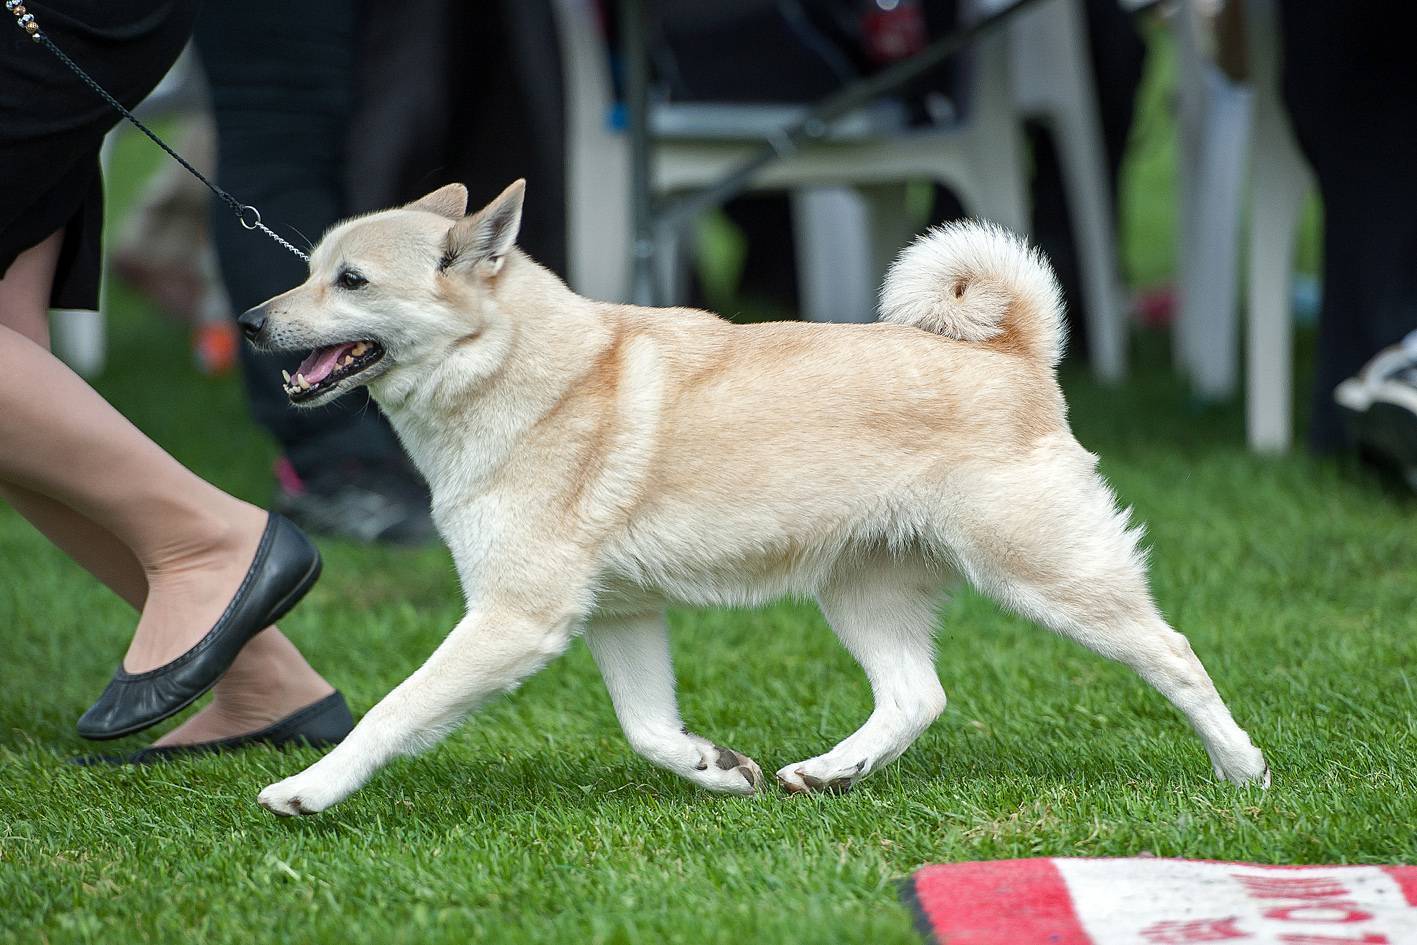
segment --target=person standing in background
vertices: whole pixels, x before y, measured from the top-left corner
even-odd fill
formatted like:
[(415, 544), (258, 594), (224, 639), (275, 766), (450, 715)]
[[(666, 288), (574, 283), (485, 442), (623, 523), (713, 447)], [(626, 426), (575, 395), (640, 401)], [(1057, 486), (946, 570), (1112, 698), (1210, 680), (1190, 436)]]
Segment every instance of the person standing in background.
[[(219, 183), (261, 209), (266, 223), (297, 245), (315, 241), (330, 225), (347, 216), (405, 202), (444, 183), (457, 181), (490, 194), (519, 175), (536, 178), (541, 199), (527, 207), (522, 243), (552, 269), (564, 273), (564, 166), (560, 59), (549, 1), (468, 4), (446, 0), (420, 0), (392, 5), (347, 0), (311, 5), (253, 0), (238, 4), (205, 4), (198, 20), (195, 40), (210, 86), (217, 136)], [(292, 408), (275, 383), (285, 362), (242, 348), (246, 393), (255, 416), (280, 444), (277, 508), (312, 531), (368, 541), (413, 545), (433, 538), (426, 487), (407, 461), (388, 423), (362, 389), (325, 408), (309, 411)], [(242, 311), (305, 280), (303, 262), (271, 241), (253, 240), (223, 206), (213, 216), (215, 242), (233, 313)]]
[[(291, 5), (277, 0), (250, 0), (242, 3), (204, 3), (196, 20), (195, 41), (208, 81), (217, 136), (218, 183), (260, 209), (267, 223), (296, 245), (309, 245), (331, 224), (354, 211), (344, 184), (348, 154), (346, 135), (355, 105), (357, 36), (361, 4), (351, 1)], [(276, 508), (314, 532), (366, 541), (416, 545), (433, 538), (426, 488), (406, 459), (388, 423), (362, 390), (318, 411), (292, 409), (274, 380), (288, 364), (242, 345), (241, 356), (247, 400), (257, 421), (276, 439), (283, 453), (277, 467)], [(222, 277), (233, 311), (238, 313), (305, 280), (306, 264), (271, 240), (255, 240), (223, 205), (216, 204), (210, 219)]]
[(1402, 470), (1417, 489), (1417, 242), (1417, 74), (1408, 33), (1395, 27), (1407, 5), (1390, 1), (1360, 6), (1281, 0), (1282, 91), (1300, 148), (1314, 171), (1323, 204), (1323, 286), (1310, 440), (1315, 452), (1332, 453), (1357, 447), (1371, 457)]

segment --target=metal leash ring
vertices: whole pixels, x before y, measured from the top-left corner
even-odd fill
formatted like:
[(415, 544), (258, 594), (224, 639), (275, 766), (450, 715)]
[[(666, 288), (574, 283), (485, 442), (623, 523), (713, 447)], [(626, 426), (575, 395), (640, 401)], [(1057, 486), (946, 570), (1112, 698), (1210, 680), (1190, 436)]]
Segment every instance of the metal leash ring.
[[(256, 230), (263, 227), (261, 215), (258, 209), (250, 205), (241, 205), (237, 211), (238, 221), (242, 227), (248, 230)], [(254, 217), (254, 221), (248, 223), (248, 211)]]

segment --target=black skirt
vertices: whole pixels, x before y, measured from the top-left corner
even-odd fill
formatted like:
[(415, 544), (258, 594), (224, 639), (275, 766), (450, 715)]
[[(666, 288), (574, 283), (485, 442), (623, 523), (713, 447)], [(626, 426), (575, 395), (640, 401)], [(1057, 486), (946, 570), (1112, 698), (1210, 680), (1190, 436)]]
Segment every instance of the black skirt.
[[(0, 8), (0, 181), (0, 278), (19, 255), (61, 229), (65, 233), (50, 303), (57, 308), (97, 309), (103, 203), (99, 152), (104, 136), (121, 117), (48, 50), (17, 27), (12, 15)], [(178, 57), (191, 32), (195, 0), (26, 0), (25, 5), (55, 44), (129, 109), (151, 91)]]

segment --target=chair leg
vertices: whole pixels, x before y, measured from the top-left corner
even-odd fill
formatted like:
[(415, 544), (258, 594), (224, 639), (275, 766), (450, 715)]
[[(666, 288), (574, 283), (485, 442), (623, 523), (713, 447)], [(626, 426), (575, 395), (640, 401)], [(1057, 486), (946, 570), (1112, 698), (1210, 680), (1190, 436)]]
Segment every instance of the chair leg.
[(1008, 27), (1009, 69), (1015, 115), (1041, 116), (1049, 125), (1057, 141), (1073, 227), (1074, 243), (1080, 264), (1094, 373), (1101, 381), (1118, 381), (1125, 375), (1127, 364), (1127, 325), (1117, 266), (1115, 224), (1096, 93), (1091, 77), (1086, 30), (1081, 0), (1054, 0), (1031, 8)]
[(1064, 84), (1054, 93), (1059, 104), (1049, 115), (1059, 150), (1073, 225), (1073, 236), (1081, 266), (1093, 372), (1100, 381), (1119, 382), (1127, 372), (1127, 317), (1117, 266), (1117, 246), (1114, 208), (1108, 186), (1108, 174), (1095, 89), (1085, 65), (1089, 57), (1080, 4), (1068, 3), (1056, 7), (1060, 30), (1053, 42), (1066, 44), (1076, 68), (1055, 70), (1054, 81)]
[(1206, 71), (1209, 65), (1201, 50), (1201, 14), (1193, 3), (1180, 4), (1169, 20), (1174, 40), (1177, 79), (1177, 271), (1175, 277), (1178, 308), (1172, 330), (1172, 359), (1176, 371), (1187, 378), (1191, 377), (1190, 346), (1187, 336), (1191, 327), (1181, 313), (1189, 287), (1198, 285), (1198, 258), (1201, 254), (1204, 232), (1199, 217), (1200, 195), (1206, 191), (1198, 173), (1203, 144), (1206, 139)]
[(1182, 211), (1192, 217), (1188, 233), (1193, 242), (1186, 250), (1187, 263), (1180, 289), (1180, 308), (1176, 328), (1176, 342), (1184, 372), (1191, 378), (1193, 391), (1204, 400), (1221, 400), (1233, 395), (1238, 384), (1238, 259), (1240, 215), (1251, 124), (1251, 91), (1228, 81), (1210, 66), (1202, 77), (1205, 100), (1188, 204)]
[(872, 321), (876, 313), (878, 297), (886, 272), (899, 254), (916, 236), (920, 228), (916, 219), (912, 218), (907, 207), (908, 189), (906, 185), (893, 183), (862, 186), (857, 188), (868, 209), (869, 224)]
[[(572, 288), (584, 296), (609, 301), (626, 301), (629, 297), (632, 228), (629, 214), (628, 175), (615, 173), (625, 168), (623, 149), (610, 144), (593, 157), (578, 148), (568, 149), (567, 238), (569, 281)], [(606, 171), (604, 177), (592, 182), (583, 170), (593, 161)]]
[(1251, 211), (1248, 249), (1249, 253), (1246, 403), (1247, 439), (1253, 451), (1275, 453), (1287, 451), (1292, 443), (1292, 336), (1291, 287), (1294, 244), (1303, 203), (1312, 185), (1310, 173), (1290, 130), (1280, 96), (1278, 82), (1279, 71), (1274, 4), (1265, 0), (1251, 0), (1247, 7), (1250, 58), (1255, 87), (1254, 142), (1251, 154)]
[(1303, 191), (1289, 191), (1263, 183), (1264, 174), (1255, 180), (1249, 241), (1249, 282), (1248, 293), (1246, 405), (1247, 441), (1256, 452), (1281, 453), (1288, 450), (1292, 442), (1292, 332), (1290, 300), (1293, 249)]
[(1075, 242), (1081, 263), (1093, 373), (1100, 381), (1119, 382), (1127, 373), (1127, 334), (1126, 309), (1116, 268), (1116, 241), (1111, 202), (1106, 190), (1105, 161), (1101, 160), (1100, 140), (1088, 141), (1093, 137), (1084, 127), (1063, 133), (1061, 145), (1064, 163), (1074, 168), (1066, 171)]
[(592, 6), (587, 0), (556, 0), (555, 8), (566, 90), (566, 174), (568, 282), (581, 295), (609, 301), (628, 300), (631, 250), (631, 224), (629, 214), (629, 155), (623, 137), (607, 126), (611, 81)]
[(802, 318), (815, 322), (869, 322), (875, 319), (876, 258), (872, 242), (872, 212), (867, 199), (860, 192), (844, 187), (805, 187), (794, 190), (791, 196), (794, 238)]
[(1028, 197), (1021, 121), (1014, 107), (1007, 45), (1002, 35), (982, 38), (974, 55), (975, 82), (968, 125), (960, 136), (960, 145), (966, 157), (965, 175), (960, 175), (958, 167), (936, 177), (938, 182), (953, 189), (970, 214), (996, 223), (1026, 237), (1030, 231), (1030, 202)]
[(683, 228), (658, 227), (653, 263), (659, 301), (668, 306), (685, 305), (688, 296), (689, 284), (690, 260), (693, 250), (692, 234)]
[(104, 314), (100, 312), (66, 309), (55, 309), (51, 315), (52, 337), (51, 345), (55, 355), (77, 374), (87, 379), (91, 379), (101, 373), (106, 363), (106, 324)]
[(1247, 436), (1250, 447), (1257, 452), (1282, 453), (1292, 444), (1292, 326), (1291, 293), (1294, 245), (1303, 203), (1309, 188), (1307, 170), (1288, 141), (1257, 140), (1252, 178), (1251, 219), (1248, 245), (1249, 261), (1246, 400)]

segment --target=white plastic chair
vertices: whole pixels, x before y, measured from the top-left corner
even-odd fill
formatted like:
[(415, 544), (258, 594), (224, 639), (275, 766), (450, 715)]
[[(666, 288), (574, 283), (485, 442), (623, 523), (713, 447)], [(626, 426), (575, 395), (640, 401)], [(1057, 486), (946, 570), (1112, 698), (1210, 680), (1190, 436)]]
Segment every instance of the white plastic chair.
[[(915, 234), (904, 209), (905, 183), (924, 179), (950, 187), (969, 212), (1027, 234), (1029, 218), (1022, 149), (1021, 117), (1039, 117), (1049, 124), (1059, 141), (1081, 260), (1096, 374), (1108, 381), (1126, 373), (1126, 327), (1116, 266), (1114, 221), (1084, 26), (1077, 0), (1052, 0), (1022, 14), (1000, 35), (985, 37), (974, 48), (966, 120), (949, 128), (917, 130), (873, 126), (868, 113), (838, 126), (832, 140), (816, 142), (766, 168), (753, 183), (754, 188), (790, 190), (804, 318), (820, 321), (873, 321), (876, 291), (889, 259)], [(611, 90), (605, 52), (588, 0), (558, 0), (557, 8), (568, 97), (568, 232), (571, 282), (581, 293), (618, 300), (627, 297), (630, 228), (627, 149), (623, 136), (610, 128)], [(654, 189), (658, 196), (704, 186), (728, 171), (792, 116), (775, 107), (672, 105), (652, 110), (651, 123), (656, 133)], [(674, 289), (677, 234), (662, 234), (655, 254), (662, 285)], [(975, 3), (975, 16), (1009, 5), (1001, 0)], [(762, 118), (776, 112), (776, 124), (762, 129)]]
[(1292, 329), (1291, 291), (1294, 247), (1302, 207), (1312, 189), (1312, 177), (1294, 139), (1280, 93), (1277, 13), (1273, 0), (1245, 0), (1249, 80), (1241, 87), (1227, 81), (1201, 54), (1193, 2), (1184, 3), (1177, 27), (1182, 89), (1181, 308), (1176, 328), (1178, 360), (1200, 395), (1216, 399), (1232, 395), (1238, 385), (1238, 240), (1244, 184), (1248, 183), (1250, 207), (1247, 241), (1246, 342), (1246, 438), (1253, 451), (1279, 453), (1292, 445)]
[[(879, 128), (868, 111), (839, 127), (831, 139), (814, 143), (764, 169), (752, 186), (792, 191), (800, 278), (804, 288), (804, 314), (812, 320), (873, 320), (876, 292), (887, 261), (911, 235), (903, 209), (905, 183), (918, 180), (938, 181), (954, 189), (971, 212), (1026, 232), (1028, 217), (1019, 129), (1011, 108), (1006, 51), (1000, 36), (978, 44), (970, 119), (951, 129), (908, 131)], [(624, 135), (610, 127), (611, 89), (606, 52), (589, 0), (558, 0), (557, 10), (567, 92), (568, 230), (570, 282), (579, 292), (599, 298), (626, 299), (630, 251), (628, 151)], [(752, 152), (771, 131), (762, 127), (762, 116), (776, 114), (776, 129), (793, 118), (776, 106), (669, 105), (652, 110), (651, 121), (656, 134), (653, 188), (657, 196), (699, 188), (722, 176)], [(675, 234), (664, 234), (655, 253), (661, 275), (672, 287)]]

